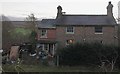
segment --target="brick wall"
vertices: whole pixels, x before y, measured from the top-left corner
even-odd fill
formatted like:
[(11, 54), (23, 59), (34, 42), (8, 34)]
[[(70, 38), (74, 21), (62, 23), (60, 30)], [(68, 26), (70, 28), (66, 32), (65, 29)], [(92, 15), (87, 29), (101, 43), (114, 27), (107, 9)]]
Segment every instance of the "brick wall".
[(38, 40), (56, 40), (56, 29), (46, 29), (47, 31), (47, 38), (41, 38), (41, 30), (43, 29), (39, 29), (38, 32)]
[(74, 26), (75, 30), (74, 29), (74, 34), (66, 34), (66, 27), (64, 26), (57, 26), (56, 31), (56, 38), (58, 39), (56, 39), (58, 42), (58, 46), (61, 47), (65, 46), (66, 44), (66, 40), (70, 39), (74, 39), (76, 43), (77, 42), (81, 42), (79, 43), (88, 42), (89, 43), (98, 41), (99, 42), (103, 41), (103, 44), (117, 44), (117, 39), (116, 41), (114, 37), (116, 34), (115, 27), (113, 26), (103, 26), (103, 34), (95, 34), (95, 31), (94, 26)]

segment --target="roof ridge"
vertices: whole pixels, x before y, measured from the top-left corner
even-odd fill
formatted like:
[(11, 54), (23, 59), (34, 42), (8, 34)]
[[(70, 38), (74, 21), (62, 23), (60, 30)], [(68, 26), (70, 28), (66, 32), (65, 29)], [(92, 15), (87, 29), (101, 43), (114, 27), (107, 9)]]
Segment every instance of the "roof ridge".
[(107, 14), (64, 14), (61, 16), (107, 16)]
[(56, 20), (54, 19), (41, 19), (44, 20)]

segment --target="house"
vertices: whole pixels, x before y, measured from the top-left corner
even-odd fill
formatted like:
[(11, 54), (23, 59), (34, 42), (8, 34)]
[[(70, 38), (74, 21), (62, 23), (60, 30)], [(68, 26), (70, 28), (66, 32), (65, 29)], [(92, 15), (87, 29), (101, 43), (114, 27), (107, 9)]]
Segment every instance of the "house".
[(52, 55), (56, 54), (55, 53), (56, 48), (55, 50), (56, 46), (56, 27), (54, 26), (55, 22), (55, 19), (42, 19), (42, 21), (40, 22), (38, 22), (38, 30), (37, 33), (38, 31), (37, 35), (38, 37), (37, 38), (38, 42), (37, 43), (37, 47), (41, 50), (43, 50), (48, 51), (46, 52)]
[(53, 55), (55, 51), (53, 51), (57, 49), (55, 48), (61, 48), (71, 44), (79, 42), (80, 43), (85, 43), (83, 42), (92, 43), (96, 42), (108, 45), (118, 45), (118, 26), (113, 15), (112, 8), (113, 10), (113, 5), (109, 1), (107, 8), (107, 14), (95, 15), (84, 15), (70, 14), (66, 14), (63, 12), (62, 11), (62, 7), (60, 6), (57, 7), (57, 14), (56, 19), (44, 19), (39, 23), (38, 24), (38, 46), (42, 47), (41, 48), (41, 49), (46, 50), (50, 52), (51, 52), (52, 49)]
[(113, 11), (112, 13), (113, 5), (110, 3), (112, 2), (109, 2), (107, 8), (107, 14), (105, 15), (86, 15), (68, 14), (68, 15), (63, 13), (62, 11), (62, 7), (60, 6), (57, 7), (58, 12), (57, 13), (56, 21), (55, 26), (56, 24), (56, 39), (58, 43), (58, 48), (63, 47), (70, 44), (78, 42), (80, 43), (87, 42), (87, 43), (98, 42), (103, 44), (107, 44), (112, 45), (110, 44), (116, 45), (118, 44), (118, 40), (117, 36), (118, 38), (117, 31), (117, 24), (114, 17), (113, 16)]

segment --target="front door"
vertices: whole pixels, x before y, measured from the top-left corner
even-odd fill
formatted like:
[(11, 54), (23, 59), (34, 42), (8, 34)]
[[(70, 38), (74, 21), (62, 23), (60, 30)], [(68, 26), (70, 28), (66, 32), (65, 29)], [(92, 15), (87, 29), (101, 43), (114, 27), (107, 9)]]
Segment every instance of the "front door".
[(39, 47), (40, 50), (44, 50), (45, 51), (49, 54), (54, 55), (55, 49), (55, 44), (40, 44)]

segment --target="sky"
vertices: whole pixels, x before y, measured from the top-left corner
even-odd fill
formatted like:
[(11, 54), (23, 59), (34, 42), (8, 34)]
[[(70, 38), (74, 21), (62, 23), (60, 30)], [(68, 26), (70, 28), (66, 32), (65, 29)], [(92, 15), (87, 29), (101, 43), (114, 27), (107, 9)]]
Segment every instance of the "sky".
[(7, 16), (22, 17), (26, 17), (30, 14), (33, 13), (38, 18), (55, 18), (57, 14), (57, 6), (60, 5), (62, 6), (63, 12), (66, 12), (66, 14), (85, 14), (87, 15), (92, 14), (94, 15), (107, 14), (107, 12), (106, 8), (108, 4), (109, 1), (111, 1), (111, 3), (112, 3), (114, 7), (113, 8), (113, 14), (115, 18), (118, 18), (118, 3), (120, 0), (0, 0), (0, 10), (1, 10), (0, 14), (3, 14)]

